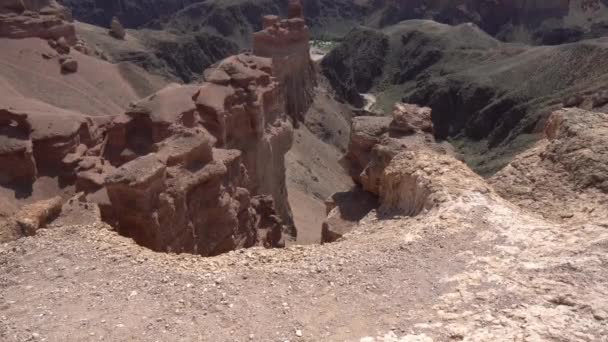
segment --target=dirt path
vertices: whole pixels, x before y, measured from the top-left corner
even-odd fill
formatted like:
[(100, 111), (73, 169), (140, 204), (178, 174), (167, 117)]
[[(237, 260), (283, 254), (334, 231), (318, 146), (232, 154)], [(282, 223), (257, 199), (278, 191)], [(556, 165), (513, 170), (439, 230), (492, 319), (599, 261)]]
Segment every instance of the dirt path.
[[(64, 227), (43, 232), (40, 236), (25, 239), (0, 247), (0, 309), (0, 337), (4, 341), (44, 340), (49, 341), (313, 341), (356, 341), (365, 336), (388, 332), (392, 329), (407, 331), (429, 304), (443, 292), (445, 286), (440, 284), (438, 278), (463, 267), (464, 258), (447, 258), (449, 251), (438, 247), (449, 243), (430, 240), (412, 249), (401, 250), (396, 246), (369, 245), (365, 248), (353, 249), (344, 243), (326, 246), (293, 247), (283, 251), (248, 250), (212, 259), (156, 254), (133, 245), (131, 241), (97, 226)], [(421, 264), (430, 261), (439, 268), (427, 268)]]

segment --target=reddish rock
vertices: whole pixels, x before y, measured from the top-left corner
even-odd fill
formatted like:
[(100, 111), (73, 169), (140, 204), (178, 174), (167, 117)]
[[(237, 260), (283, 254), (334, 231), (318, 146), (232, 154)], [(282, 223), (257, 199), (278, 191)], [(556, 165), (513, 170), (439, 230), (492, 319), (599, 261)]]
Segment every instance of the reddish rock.
[(200, 123), (200, 118), (192, 99), (193, 94), (198, 90), (198, 86), (192, 85), (180, 86), (176, 84), (172, 84), (154, 94), (131, 105), (124, 114), (113, 120), (107, 133), (107, 142), (102, 155), (116, 167), (136, 158), (147, 154), (155, 150), (154, 144), (161, 142), (183, 127), (192, 128)]
[(7, 97), (0, 105), (0, 130), (4, 133), (0, 135), (0, 159), (10, 163), (11, 168), (4, 168), (0, 173), (0, 180), (5, 184), (32, 184), (38, 175), (48, 175), (53, 176), (62, 175), (73, 170), (66, 170), (63, 161), (68, 154), (73, 153), (83, 140), (91, 140), (89, 127), (92, 123), (85, 119), (82, 114), (58, 108), (36, 100), (17, 97)]
[(78, 62), (72, 58), (68, 58), (61, 62), (61, 71), (64, 73), (73, 73), (77, 72), (78, 68)]
[(271, 58), (275, 75), (281, 85), (285, 99), (286, 111), (293, 119), (296, 126), (311, 105), (313, 101), (316, 79), (314, 65), (310, 58), (310, 31), (303, 18), (302, 7), (299, 1), (291, 1), (289, 9), (289, 19), (280, 20), (275, 16), (267, 16), (263, 18), (264, 30), (253, 34), (253, 53), (258, 56)]
[(210, 82), (203, 84), (194, 98), (204, 126), (217, 140), (217, 147), (237, 149), (243, 152), (243, 160), (252, 183), (249, 189), (253, 194), (271, 194), (274, 198), (277, 211), (285, 222), (291, 223), (291, 211), (288, 204), (285, 182), (285, 173), (284, 156), (292, 145), (293, 135), (292, 127), (283, 113), (284, 104), (279, 83), (274, 77), (270, 59), (244, 55), (229, 57), (217, 66), (231, 77), (230, 87)]
[(63, 36), (70, 45), (76, 43), (76, 37), (74, 25), (70, 23), (71, 17), (69, 11), (53, 0), (26, 1), (4, 0), (0, 2), (0, 37), (17, 38), (21, 38), (36, 37), (44, 39), (52, 39), (57, 40)]
[(279, 84), (273, 76), (271, 59), (239, 54), (228, 58), (205, 72), (206, 82), (199, 86), (170, 86), (131, 106), (125, 115), (115, 119), (108, 133), (108, 139), (102, 154), (117, 167), (104, 181), (111, 208), (111, 215), (119, 232), (154, 250), (193, 253), (204, 255), (215, 255), (239, 248), (261, 245), (269, 247), (280, 247), (284, 245), (284, 233), (289, 231), (292, 220), (286, 193), (284, 156), (291, 146), (293, 132), (284, 110)]
[(24, 236), (30, 236), (35, 235), (37, 230), (46, 226), (49, 222), (60, 214), (63, 202), (62, 198), (58, 196), (47, 200), (39, 201), (23, 207), (16, 215), (15, 219), (17, 224)]
[(300, 0), (289, 0), (288, 11), (288, 18), (304, 18), (303, 7)]

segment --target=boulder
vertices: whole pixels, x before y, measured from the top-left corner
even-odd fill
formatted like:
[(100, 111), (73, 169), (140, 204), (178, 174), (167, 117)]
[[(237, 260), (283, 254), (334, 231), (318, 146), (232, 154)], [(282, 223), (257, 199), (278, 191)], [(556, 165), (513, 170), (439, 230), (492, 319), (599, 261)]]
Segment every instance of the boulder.
[(393, 119), (389, 127), (390, 131), (399, 132), (405, 134), (410, 134), (420, 132), (433, 133), (433, 124), (431, 120), (431, 108), (425, 107), (420, 107), (416, 105), (402, 103), (398, 103), (394, 105), (393, 115)]
[(56, 49), (59, 53), (64, 54), (69, 54), (70, 50), (71, 50), (70, 45), (65, 37), (60, 37), (56, 42)]
[(68, 58), (61, 62), (61, 71), (64, 73), (73, 73), (77, 72), (78, 68), (78, 63), (75, 59), (69, 58)]
[(440, 154), (428, 149), (403, 152), (394, 157), (384, 172), (382, 177), (379, 196), (380, 200), (380, 213), (384, 215), (401, 215), (414, 216), (437, 208), (446, 203), (478, 193), (489, 194), (494, 192), (486, 182), (463, 163), (446, 154)]
[(126, 33), (125, 29), (124, 28), (120, 22), (117, 17), (113, 17), (110, 26), (109, 34), (113, 37), (117, 39), (121, 39), (121, 40), (125, 39)]
[(394, 106), (393, 118), (370, 116), (364, 116), (353, 118), (349, 147), (345, 157), (349, 164), (349, 171), (355, 182), (361, 185), (363, 189), (378, 195), (381, 179), (385, 169), (396, 155), (405, 151), (425, 149), (435, 150), (439, 153), (454, 153), (449, 144), (436, 142), (433, 133), (433, 124), (431, 120), (431, 109), (410, 104), (398, 103)]
[(47, 200), (39, 201), (29, 205), (24, 206), (16, 215), (15, 220), (17, 224), (20, 228), (24, 236), (30, 236), (35, 235), (37, 230), (46, 226), (51, 221), (60, 214), (63, 203), (63, 199), (58, 196)]

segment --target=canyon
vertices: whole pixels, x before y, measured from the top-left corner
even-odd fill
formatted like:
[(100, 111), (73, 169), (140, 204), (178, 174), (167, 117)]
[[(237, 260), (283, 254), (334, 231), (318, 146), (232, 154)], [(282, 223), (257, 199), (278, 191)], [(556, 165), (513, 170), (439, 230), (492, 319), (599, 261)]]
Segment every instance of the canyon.
[(110, 1), (0, 0), (0, 339), (8, 341), (304, 341), (413, 342), (454, 341), (601, 341), (608, 333), (607, 255), (608, 227), (608, 127), (604, 24), (607, 2), (598, 0), (530, 1), (426, 1), (358, 0)]

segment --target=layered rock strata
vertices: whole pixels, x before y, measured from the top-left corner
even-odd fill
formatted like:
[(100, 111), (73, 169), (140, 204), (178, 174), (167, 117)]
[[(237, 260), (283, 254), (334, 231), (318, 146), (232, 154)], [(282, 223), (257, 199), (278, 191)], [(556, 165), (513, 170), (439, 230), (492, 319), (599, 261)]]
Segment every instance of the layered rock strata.
[(155, 250), (215, 255), (239, 248), (260, 245), (277, 248), (283, 245), (283, 232), (288, 231), (292, 220), (286, 193), (284, 155), (291, 147), (293, 131), (285, 113), (279, 85), (272, 74), (272, 65), (269, 59), (246, 55), (237, 55), (227, 59), (205, 72), (206, 82), (199, 86), (172, 86), (132, 106), (125, 115), (115, 120), (103, 151), (105, 158), (118, 168), (105, 179), (109, 201), (120, 232)]
[(36, 100), (17, 97), (9, 97), (3, 99), (0, 109), (0, 161), (5, 165), (11, 165), (0, 170), (0, 184), (14, 188), (31, 187), (38, 176), (68, 176), (72, 172), (71, 167), (64, 158), (75, 151), (87, 149), (87, 144), (91, 146), (101, 138), (97, 126), (92, 119), (83, 117), (80, 113), (58, 108)]
[(76, 43), (75, 27), (70, 22), (72, 18), (69, 10), (59, 4), (54, 0), (40, 0), (32, 1), (10, 0), (0, 0), (0, 37), (17, 38), (21, 38), (36, 37), (44, 39), (52, 39), (57, 40), (63, 37), (71, 44)]
[(290, 1), (289, 8), (289, 17), (285, 20), (271, 14), (263, 18), (263, 30), (253, 34), (253, 53), (258, 56), (271, 58), (275, 69), (275, 75), (279, 80), (285, 97), (287, 113), (292, 117), (296, 125), (303, 120), (303, 116), (313, 102), (316, 79), (314, 65), (310, 58), (310, 32), (303, 17), (303, 9), (299, 0)]

